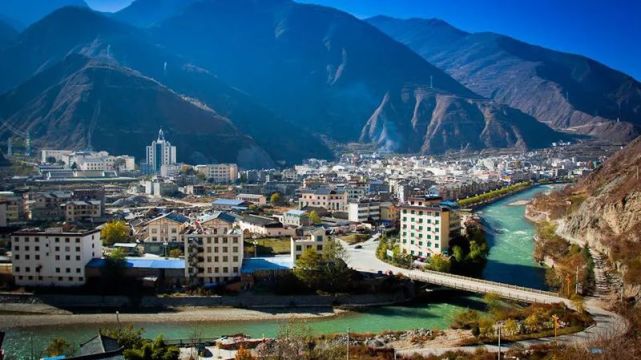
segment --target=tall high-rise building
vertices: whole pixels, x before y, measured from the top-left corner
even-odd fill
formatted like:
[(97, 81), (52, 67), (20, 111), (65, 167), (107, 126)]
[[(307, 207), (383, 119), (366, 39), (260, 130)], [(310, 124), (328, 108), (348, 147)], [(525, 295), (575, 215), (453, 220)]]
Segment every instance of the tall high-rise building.
[(162, 165), (172, 165), (176, 163), (176, 147), (171, 145), (169, 141), (165, 140), (163, 130), (160, 129), (157, 140), (153, 141), (150, 146), (146, 146), (146, 156), (147, 168), (150, 172), (159, 173), (161, 169)]

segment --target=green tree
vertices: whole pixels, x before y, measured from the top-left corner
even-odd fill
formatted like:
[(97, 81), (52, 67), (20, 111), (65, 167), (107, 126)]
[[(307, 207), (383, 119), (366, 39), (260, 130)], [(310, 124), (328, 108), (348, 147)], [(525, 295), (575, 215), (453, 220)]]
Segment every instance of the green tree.
[(296, 261), (293, 271), (294, 275), (308, 287), (316, 289), (320, 285), (322, 277), (321, 270), (322, 256), (313, 249), (306, 249)]
[(311, 210), (308, 216), (310, 221), (314, 224), (320, 224), (321, 222), (320, 216), (318, 214), (315, 210)]
[(281, 194), (277, 192), (275, 192), (271, 194), (270, 198), (270, 202), (273, 204), (279, 204), (281, 200)]
[(517, 321), (513, 319), (509, 319), (505, 321), (503, 330), (507, 336), (510, 336), (517, 335), (519, 331), (519, 329)]
[(183, 256), (183, 252), (178, 248), (174, 248), (169, 251), (169, 257), (174, 258), (178, 258)]
[(133, 347), (124, 351), (124, 357), (128, 360), (177, 360), (179, 357), (179, 349), (174, 346), (170, 346), (166, 344), (162, 336), (158, 336), (154, 341), (143, 341), (143, 345), (140, 347)]
[(72, 349), (73, 351), (73, 346), (63, 338), (57, 337), (52, 339), (45, 350), (46, 356), (50, 356), (71, 355)]
[(130, 238), (130, 230), (129, 226), (126, 222), (122, 221), (113, 221), (104, 225), (101, 231), (101, 236), (104, 246), (110, 246), (115, 243), (124, 242), (128, 242)]
[(137, 348), (142, 347), (144, 340), (142, 337), (143, 329), (141, 328), (134, 328), (133, 325), (127, 325), (127, 326), (115, 328), (110, 328), (100, 329), (99, 332), (102, 335), (110, 337), (116, 339), (119, 345), (126, 349)]
[(465, 256), (461, 247), (457, 245), (453, 247), (452, 252), (453, 250), (453, 255), (456, 261), (459, 263), (463, 262), (465, 258)]
[(449, 272), (451, 268), (451, 263), (449, 259), (449, 258), (442, 254), (436, 254), (430, 257), (429, 268), (432, 270), (440, 272)]

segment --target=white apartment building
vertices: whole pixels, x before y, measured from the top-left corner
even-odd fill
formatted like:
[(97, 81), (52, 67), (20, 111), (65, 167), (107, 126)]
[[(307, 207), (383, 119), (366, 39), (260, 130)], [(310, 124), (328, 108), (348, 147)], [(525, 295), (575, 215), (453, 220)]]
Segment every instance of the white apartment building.
[(204, 174), (208, 179), (212, 179), (214, 183), (223, 183), (221, 184), (231, 183), (235, 182), (238, 178), (238, 168), (237, 164), (229, 163), (223, 163), (221, 164), (216, 164), (196, 165), (194, 168), (195, 170)]
[(165, 140), (162, 128), (159, 132), (157, 140), (153, 141), (150, 146), (146, 146), (146, 163), (149, 170), (156, 173), (160, 172), (162, 165), (171, 165), (176, 163), (176, 147), (171, 145), (169, 141)]
[(189, 283), (201, 285), (220, 284), (240, 276), (244, 252), (242, 231), (233, 228), (234, 217), (228, 214), (219, 212), (202, 219), (193, 226), (186, 228), (182, 235), (184, 244), (185, 264), (185, 275)]
[(63, 287), (84, 285), (86, 281), (85, 266), (94, 258), (100, 258), (102, 254), (102, 244), (99, 230), (95, 229), (87, 231), (66, 231), (61, 228), (49, 228), (44, 230), (36, 229), (25, 229), (12, 234), (12, 264), (14, 280), (17, 286), (59, 286)]
[(302, 209), (306, 207), (321, 207), (331, 211), (347, 211), (348, 195), (346, 192), (338, 190), (332, 190), (325, 188), (318, 188), (320, 189), (308, 190), (303, 191), (299, 200), (299, 208)]
[(440, 205), (438, 200), (419, 198), (411, 198), (404, 204), (399, 207), (401, 213), (400, 246), (402, 251), (418, 257), (426, 257), (430, 255), (448, 252), (450, 239), (459, 236), (461, 230), (460, 223), (460, 219), (457, 211), (448, 207)]
[(41, 162), (46, 163), (52, 159), (63, 162), (68, 169), (74, 165), (77, 170), (88, 171), (131, 171), (135, 170), (135, 158), (127, 155), (114, 156), (105, 151), (81, 151), (59, 150), (41, 150)]
[(365, 222), (369, 221), (376, 222), (380, 221), (381, 217), (381, 203), (377, 201), (368, 201), (364, 200), (357, 202), (352, 202), (348, 204), (348, 220), (355, 222)]
[(291, 239), (291, 252), (292, 262), (295, 263), (298, 258), (302, 255), (305, 250), (313, 250), (320, 254), (322, 254), (328, 241), (328, 238), (324, 229), (322, 228), (317, 228), (304, 232), (301, 237), (293, 236)]

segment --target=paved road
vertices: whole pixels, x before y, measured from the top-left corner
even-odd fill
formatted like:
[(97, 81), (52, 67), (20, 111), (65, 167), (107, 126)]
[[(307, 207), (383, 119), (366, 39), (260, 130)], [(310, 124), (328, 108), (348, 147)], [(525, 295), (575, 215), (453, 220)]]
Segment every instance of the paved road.
[[(542, 303), (557, 303), (562, 302), (571, 307), (574, 305), (567, 299), (560, 297), (553, 293), (524, 288), (476, 279), (456, 276), (449, 274), (402, 269), (384, 262), (375, 257), (375, 253), (378, 243), (378, 235), (364, 242), (359, 244), (361, 248), (357, 250), (356, 245), (350, 245), (343, 243), (348, 255), (347, 261), (350, 267), (363, 272), (375, 273), (379, 271), (387, 272), (391, 271), (396, 274), (402, 274), (418, 281), (479, 293), (493, 292), (507, 298)], [(544, 338), (517, 342), (520, 346), (527, 346), (555, 341), (566, 343), (584, 343), (600, 339), (604, 339), (624, 334), (627, 329), (626, 320), (618, 314), (605, 310), (597, 298), (588, 298), (584, 305), (586, 310), (591, 314), (596, 324), (576, 334), (560, 336), (555, 339), (551, 338)], [(475, 351), (478, 347), (474, 346), (446, 348), (419, 348), (398, 350), (399, 354), (409, 355), (416, 353), (424, 355), (434, 354), (438, 355), (451, 350)], [(488, 351), (498, 352), (498, 346), (484, 346)], [(515, 343), (504, 347), (514, 346)]]
[(413, 270), (408, 270), (391, 265), (380, 260), (375, 255), (375, 251), (378, 244), (377, 237), (374, 237), (361, 244), (362, 248), (357, 249), (353, 246), (345, 246), (349, 255), (348, 263), (350, 267), (362, 272), (366, 272), (375, 273), (379, 271), (387, 272), (391, 271), (396, 274), (401, 274), (414, 280), (417, 281), (483, 294), (488, 293), (495, 293), (504, 298), (529, 302), (544, 303), (556, 303), (563, 302), (570, 306), (572, 305), (570, 301), (555, 294), (555, 293), (543, 291), (478, 279), (431, 271)]

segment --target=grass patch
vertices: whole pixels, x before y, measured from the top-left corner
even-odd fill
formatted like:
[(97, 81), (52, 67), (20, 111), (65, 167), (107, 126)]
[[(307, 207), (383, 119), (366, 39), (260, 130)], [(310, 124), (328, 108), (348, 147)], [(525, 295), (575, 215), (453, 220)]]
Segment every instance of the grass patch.
[(355, 233), (341, 237), (341, 239), (351, 245), (366, 241), (368, 239), (369, 239), (370, 235), (366, 234), (362, 234)]
[[(291, 249), (291, 245), (290, 238), (286, 237), (279, 238), (266, 238), (251, 240), (246, 240), (244, 243), (245, 255), (253, 257), (254, 255), (261, 256), (269, 256), (286, 254), (290, 254)], [(254, 246), (254, 240), (258, 244)]]

